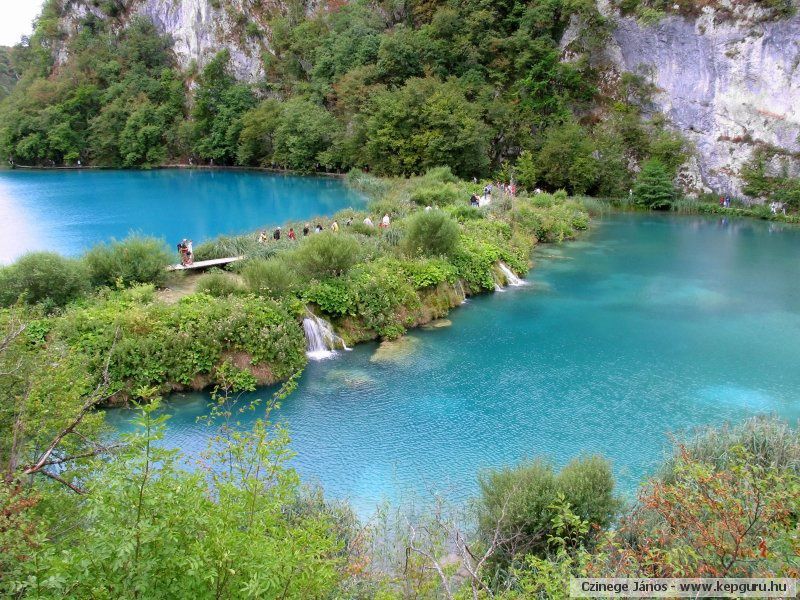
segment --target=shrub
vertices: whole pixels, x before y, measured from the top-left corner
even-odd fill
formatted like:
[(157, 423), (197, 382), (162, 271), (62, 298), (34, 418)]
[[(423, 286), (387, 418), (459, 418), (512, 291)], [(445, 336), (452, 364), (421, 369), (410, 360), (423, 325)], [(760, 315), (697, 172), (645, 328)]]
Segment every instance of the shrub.
[(222, 271), (216, 270), (203, 275), (198, 281), (196, 289), (197, 292), (206, 294), (216, 297), (223, 297), (244, 292), (244, 286), (233, 276)]
[(508, 566), (515, 555), (531, 554), (545, 555), (549, 537), (552, 533), (555, 506), (561, 496), (570, 505), (573, 512), (592, 526), (603, 528), (609, 526), (621, 505), (613, 494), (614, 481), (610, 465), (604, 458), (588, 457), (571, 461), (559, 474), (555, 472), (552, 465), (540, 460), (524, 463), (516, 467), (490, 471), (479, 475), (480, 497), (478, 507), (478, 522), (481, 535), (489, 540), (499, 525), (502, 537), (513, 541), (502, 547), (497, 557), (501, 565)]
[(295, 270), (290, 267), (284, 259), (276, 257), (266, 260), (260, 259), (248, 261), (242, 270), (241, 274), (250, 290), (255, 293), (265, 296), (282, 297), (299, 289), (299, 278)]
[(457, 272), (454, 266), (445, 260), (441, 259), (421, 259), (423, 260), (405, 261), (400, 264), (403, 271), (410, 280), (415, 289), (422, 289), (428, 287), (432, 287), (444, 282), (456, 283), (457, 277)]
[(349, 282), (337, 279), (320, 282), (314, 284), (304, 291), (303, 295), (303, 299), (307, 302), (316, 304), (322, 311), (330, 315), (337, 316), (344, 316), (353, 312), (354, 298), (350, 288)]
[(343, 275), (355, 264), (359, 261), (361, 250), (357, 240), (353, 235), (329, 232), (323, 232), (308, 237), (297, 250), (292, 253), (292, 258), (297, 266), (300, 273), (310, 279), (321, 279)]
[(391, 339), (403, 335), (410, 324), (407, 315), (419, 307), (420, 301), (411, 284), (396, 260), (385, 259), (370, 263), (358, 265), (349, 276), (354, 302), (354, 312), (367, 328), (371, 329), (382, 337)]
[(70, 309), (54, 323), (52, 334), (56, 340), (69, 344), (90, 373), (101, 374), (109, 357), (109, 375), (110, 393), (121, 391), (129, 393), (141, 386), (160, 386), (164, 389), (172, 383), (187, 385), (205, 377), (212, 381), (217, 369), (229, 352), (246, 353), (254, 364), (266, 365), (266, 383), (289, 377), (305, 364), (305, 339), (293, 315), (285, 305), (271, 300), (238, 295), (218, 298), (202, 294), (189, 295), (173, 305), (149, 301), (152, 287), (135, 288), (135, 294), (113, 292), (95, 299), (83, 306)]
[(472, 206), (460, 205), (447, 207), (447, 211), (453, 218), (462, 223), (471, 220), (479, 220), (484, 218), (484, 213), (478, 208)]
[(96, 285), (114, 286), (119, 282), (127, 286), (137, 283), (151, 283), (155, 285), (163, 285), (167, 275), (166, 267), (173, 261), (173, 256), (165, 249), (163, 241), (150, 237), (137, 237), (133, 236), (121, 241), (113, 241), (109, 244), (101, 244), (91, 249), (85, 256), (91, 275), (92, 282)]
[(421, 253), (430, 256), (440, 256), (451, 255), (455, 252), (459, 238), (459, 225), (443, 211), (421, 211), (409, 218), (405, 243), (405, 250), (411, 254)]
[(413, 191), (410, 196), (410, 200), (416, 204), (422, 206), (444, 206), (454, 204), (461, 200), (466, 202), (468, 199), (460, 189), (455, 185), (451, 183), (440, 184), (436, 183), (422, 187)]
[(422, 179), (429, 182), (444, 183), (459, 183), (459, 178), (455, 176), (449, 166), (441, 166), (437, 167), (429, 168), (425, 173)]
[(675, 198), (675, 190), (672, 180), (663, 164), (657, 160), (653, 159), (646, 162), (638, 176), (633, 190), (635, 199), (638, 205), (657, 210), (669, 209), (671, 203)]
[(780, 469), (788, 469), (800, 475), (800, 433), (781, 420), (773, 417), (755, 417), (735, 426), (709, 427), (698, 430), (691, 437), (681, 440), (674, 455), (665, 462), (658, 474), (660, 481), (671, 482), (675, 477), (675, 467), (682, 457), (710, 464), (719, 469), (727, 468), (729, 462), (735, 459), (735, 448), (743, 448), (751, 457), (753, 463), (765, 468), (772, 467)]
[(88, 291), (89, 285), (88, 271), (82, 262), (72, 259), (68, 259), (51, 252), (37, 252), (24, 255), (15, 264), (0, 269), (0, 305), (8, 306), (14, 303), (21, 297), (29, 304), (44, 303), (48, 308), (63, 306), (73, 300), (82, 296)]

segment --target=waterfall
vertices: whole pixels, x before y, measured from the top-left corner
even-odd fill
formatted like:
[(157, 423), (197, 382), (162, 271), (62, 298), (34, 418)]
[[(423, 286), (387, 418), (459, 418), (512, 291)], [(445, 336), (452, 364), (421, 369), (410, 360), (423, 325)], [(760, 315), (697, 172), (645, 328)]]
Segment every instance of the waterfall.
[(461, 299), (461, 304), (467, 303), (467, 296), (461, 279), (457, 279), (453, 286), (454, 293)]
[(507, 284), (512, 287), (518, 287), (522, 286), (527, 285), (527, 283), (514, 274), (512, 270), (503, 262), (498, 263), (499, 268), (506, 278)]
[(349, 350), (342, 338), (336, 335), (330, 323), (309, 312), (307, 317), (303, 319), (303, 327), (307, 341), (307, 356), (313, 360), (321, 360), (335, 356), (335, 349)]

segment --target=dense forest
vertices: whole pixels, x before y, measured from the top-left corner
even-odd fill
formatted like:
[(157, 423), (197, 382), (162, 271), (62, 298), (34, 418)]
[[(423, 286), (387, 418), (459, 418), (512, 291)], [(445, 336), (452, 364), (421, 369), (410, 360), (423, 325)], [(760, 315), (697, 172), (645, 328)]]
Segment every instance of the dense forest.
[[(59, 28), (60, 1), (49, 0), (30, 40), (13, 50), (13, 64), (22, 79), (0, 108), (0, 152), (20, 164), (57, 165), (78, 163), (122, 167), (143, 167), (175, 162), (222, 165), (272, 166), (299, 171), (369, 169), (380, 175), (411, 175), (442, 164), (466, 178), (514, 174), (522, 185), (604, 196), (627, 195), (636, 165), (657, 159), (672, 176), (690, 148), (657, 117), (643, 118), (650, 90), (642, 79), (629, 74), (604, 87), (586, 57), (593, 47), (603, 44), (609, 26), (589, 0), (426, 2), (386, 3), (378, 2), (328, 3), (309, 15), (299, 3), (272, 12), (258, 3), (252, 8), (270, 23), (267, 32), (242, 14), (242, 35), (267, 36), (272, 53), (264, 54), (265, 79), (250, 85), (234, 80), (226, 50), (200, 69), (178, 70), (167, 39), (141, 16), (125, 20), (125, 27), (116, 27), (122, 15), (117, 4), (105, 8), (108, 17), (101, 19), (90, 13), (79, 22), (78, 33), (65, 39)], [(570, 61), (562, 60), (561, 35), (574, 15), (591, 25), (569, 46)], [(55, 64), (54, 52), (66, 43), (68, 60)]]

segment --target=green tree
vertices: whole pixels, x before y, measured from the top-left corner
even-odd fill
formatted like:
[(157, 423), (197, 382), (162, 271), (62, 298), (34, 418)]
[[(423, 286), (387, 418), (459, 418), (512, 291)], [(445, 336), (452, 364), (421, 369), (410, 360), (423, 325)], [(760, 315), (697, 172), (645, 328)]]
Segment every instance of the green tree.
[(551, 127), (547, 132), (542, 148), (538, 153), (536, 162), (539, 178), (546, 186), (554, 190), (565, 189), (574, 194), (585, 194), (595, 185), (598, 175), (598, 162), (595, 156), (595, 148), (585, 129), (576, 123), (567, 123), (563, 125)]
[(335, 118), (324, 108), (312, 102), (298, 98), (285, 102), (274, 136), (274, 161), (293, 170), (310, 172), (326, 161), (323, 153), (328, 150), (340, 134), (340, 127)]
[(432, 78), (407, 80), (403, 88), (378, 92), (372, 97), (365, 125), (365, 158), (379, 173), (396, 175), (422, 172), (429, 168), (447, 165), (458, 175), (469, 176), (484, 174), (488, 166), (487, 147), (487, 132), (480, 118), (478, 107), (468, 101), (458, 83), (453, 80), (444, 83)]
[(669, 208), (676, 195), (676, 191), (672, 179), (663, 164), (655, 158), (646, 162), (638, 176), (633, 191), (635, 200), (638, 204), (652, 209), (661, 210)]
[(459, 225), (442, 210), (420, 211), (408, 219), (406, 235), (404, 241), (406, 251), (413, 255), (419, 253), (430, 256), (441, 256), (450, 255), (454, 253), (458, 244), (460, 234)]

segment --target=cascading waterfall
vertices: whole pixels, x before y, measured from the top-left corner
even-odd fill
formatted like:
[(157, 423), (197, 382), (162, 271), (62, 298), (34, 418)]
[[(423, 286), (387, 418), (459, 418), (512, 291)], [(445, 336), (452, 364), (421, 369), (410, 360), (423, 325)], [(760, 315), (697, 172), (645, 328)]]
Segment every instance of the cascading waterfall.
[(350, 350), (346, 345), (343, 339), (335, 334), (331, 324), (310, 312), (307, 317), (303, 319), (303, 326), (307, 342), (307, 356), (313, 360), (322, 360), (336, 356), (336, 349)]
[(499, 262), (498, 266), (501, 271), (504, 275), (506, 279), (508, 285), (512, 287), (518, 287), (522, 286), (527, 285), (527, 282), (518, 277), (505, 263)]
[(461, 279), (457, 279), (453, 285), (453, 289), (455, 293), (461, 300), (461, 305), (467, 302), (466, 292), (464, 288), (463, 283)]

